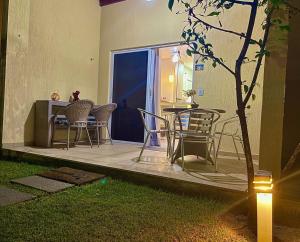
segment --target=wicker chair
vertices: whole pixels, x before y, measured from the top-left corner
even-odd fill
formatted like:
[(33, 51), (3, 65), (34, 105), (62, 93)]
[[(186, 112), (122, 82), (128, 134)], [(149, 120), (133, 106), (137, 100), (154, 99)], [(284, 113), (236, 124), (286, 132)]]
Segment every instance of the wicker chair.
[(109, 120), (113, 111), (117, 108), (117, 104), (113, 103), (105, 105), (93, 109), (91, 112), (94, 117), (95, 117), (96, 121), (94, 122), (89, 123), (89, 127), (97, 129), (96, 130), (98, 148), (100, 145), (100, 134), (99, 129), (104, 128), (106, 128), (111, 144), (113, 144), (108, 125), (109, 124)]
[(71, 128), (76, 128), (77, 130), (77, 134), (74, 143), (76, 144), (80, 138), (82, 131), (83, 127), (85, 129), (91, 146), (92, 148), (92, 143), (90, 137), (89, 132), (87, 128), (87, 122), (88, 116), (94, 104), (92, 101), (88, 100), (80, 100), (70, 104), (65, 108), (59, 112), (57, 114), (54, 118), (53, 133), (52, 138), (52, 142), (53, 144), (53, 139), (56, 127), (57, 126), (55, 121), (57, 116), (65, 115), (67, 122), (62, 124), (59, 124), (60, 128), (62, 126), (67, 126), (68, 133), (67, 134), (67, 149), (69, 149), (70, 143), (70, 134)]

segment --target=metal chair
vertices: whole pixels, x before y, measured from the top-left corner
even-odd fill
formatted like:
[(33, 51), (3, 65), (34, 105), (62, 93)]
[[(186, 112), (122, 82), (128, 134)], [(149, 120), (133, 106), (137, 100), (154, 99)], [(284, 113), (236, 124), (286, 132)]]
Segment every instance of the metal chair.
[(212, 164), (215, 165), (215, 170), (217, 170), (216, 155), (214, 136), (212, 133), (213, 129), (212, 128), (214, 123), (220, 118), (220, 114), (216, 111), (207, 109), (190, 109), (178, 113), (175, 122), (174, 127), (179, 126), (179, 130), (175, 127), (173, 141), (173, 147), (175, 144), (176, 135), (178, 136), (179, 142), (178, 148), (182, 149), (181, 150), (182, 168), (184, 171), (184, 162), (185, 162), (184, 158), (185, 154), (184, 149), (184, 143), (197, 143), (206, 145), (205, 150), (205, 157), (208, 161), (208, 153), (212, 150), (208, 147), (211, 146), (213, 149), (213, 157)]
[[(227, 136), (232, 138), (232, 139), (238, 160), (240, 160), (240, 154), (239, 154), (236, 142), (237, 141), (241, 143), (243, 149), (244, 151), (244, 147), (243, 140), (240, 133), (241, 133), (239, 122), (239, 118), (236, 114), (235, 116), (220, 121), (215, 125), (215, 129), (214, 134), (218, 136), (219, 136), (219, 140), (216, 153), (216, 158), (218, 157), (219, 153), (219, 149), (220, 149), (223, 136)], [(217, 132), (219, 125), (222, 125), (221, 129), (218, 131)], [(231, 126), (234, 125), (234, 127)]]
[(96, 121), (89, 124), (90, 125), (88, 126), (96, 129), (97, 139), (98, 148), (100, 145), (100, 134), (99, 130), (102, 128), (106, 128), (111, 144), (113, 144), (111, 136), (108, 125), (109, 125), (109, 120), (113, 111), (117, 108), (117, 104), (113, 103), (105, 105), (92, 109), (91, 114), (95, 117)]
[[(63, 127), (67, 127), (67, 149), (69, 149), (70, 143), (70, 132), (72, 128), (76, 128), (77, 130), (76, 137), (74, 141), (75, 145), (79, 140), (82, 132), (83, 127), (85, 129), (87, 134), (88, 138), (91, 148), (92, 148), (92, 144), (87, 126), (87, 122), (88, 116), (93, 106), (94, 105), (92, 101), (88, 100), (80, 100), (72, 103), (67, 106), (56, 114), (53, 119), (54, 125), (53, 123), (52, 141), (52, 145), (54, 141), (55, 140), (53, 140), (56, 127), (57, 126)], [(55, 121), (56, 121), (57, 118), (62, 116), (63, 114), (66, 118), (66, 122), (60, 123), (57, 125)]]
[[(148, 140), (151, 135), (156, 134), (165, 133), (167, 138), (167, 156), (170, 157), (171, 157), (172, 153), (171, 151), (170, 136), (170, 128), (169, 121), (157, 115), (146, 111), (142, 109), (138, 108), (138, 110), (140, 113), (143, 123), (146, 133), (146, 138), (145, 138), (143, 146), (139, 156), (138, 161), (140, 161), (145, 148), (147, 144)], [(163, 129), (159, 128), (154, 130), (155, 129), (151, 129), (146, 123), (146, 119), (149, 118), (156, 120), (156, 119), (163, 122), (165, 127)]]

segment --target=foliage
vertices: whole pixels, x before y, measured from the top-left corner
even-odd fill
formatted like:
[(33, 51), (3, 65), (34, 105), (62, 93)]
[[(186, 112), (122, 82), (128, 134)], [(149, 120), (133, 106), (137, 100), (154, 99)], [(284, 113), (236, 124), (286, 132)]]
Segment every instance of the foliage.
[(187, 97), (194, 97), (196, 95), (196, 91), (192, 89), (188, 90), (183, 90), (183, 94)]
[[(181, 35), (188, 46), (187, 55), (196, 55), (200, 61), (205, 62), (209, 61), (215, 69), (218, 65), (228, 71), (235, 81), (237, 111), (240, 121), (244, 145), (245, 154), (247, 163), (248, 181), (249, 192), (251, 192), (254, 175), (253, 163), (249, 138), (245, 109), (251, 107), (248, 103), (250, 99), (255, 100), (256, 96), (253, 92), (257, 82), (258, 77), (264, 58), (269, 57), (271, 53), (267, 48), (267, 41), (268, 43), (271, 28), (276, 28), (283, 32), (291, 30), (285, 18), (275, 17), (274, 13), (281, 11), (285, 11), (291, 13), (291, 10), (297, 11), (288, 0), (168, 0), (168, 6), (171, 11), (176, 2), (181, 10), (176, 13), (187, 15), (186, 24)], [(237, 46), (238, 54), (235, 59), (234, 66), (222, 57), (218, 56), (213, 45), (209, 39), (209, 32), (219, 32), (240, 39), (241, 43), (241, 47)], [(244, 31), (241, 32), (225, 27), (222, 21), (222, 16), (232, 14), (232, 10), (237, 7), (248, 9), (249, 15), (244, 17), (248, 19), (248, 24), (245, 26)], [(265, 15), (264, 21), (261, 24), (263, 34), (261, 38), (255, 39), (253, 34), (256, 24), (258, 8), (263, 8)], [(246, 80), (242, 72), (242, 67), (246, 64), (251, 62), (255, 64), (251, 80)], [(254, 45), (257, 49), (255, 56), (249, 56), (249, 48)]]

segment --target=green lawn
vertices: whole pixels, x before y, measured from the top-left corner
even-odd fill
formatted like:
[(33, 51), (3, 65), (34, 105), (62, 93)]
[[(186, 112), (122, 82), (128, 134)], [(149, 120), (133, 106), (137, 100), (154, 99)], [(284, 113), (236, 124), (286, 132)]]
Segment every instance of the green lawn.
[[(10, 179), (30, 175), (50, 168), (22, 163), (0, 161), (0, 185), (8, 186), (15, 189), (34, 193), (38, 198), (28, 202), (0, 208), (0, 241), (121, 241), (243, 241), (250, 241), (250, 237), (245, 237), (240, 233), (245, 232), (233, 229), (229, 219), (224, 220), (222, 215), (233, 202), (209, 199), (204, 197), (195, 198), (168, 193), (137, 185), (111, 179), (105, 184), (98, 182), (80, 187), (76, 187), (51, 195), (32, 189), (22, 187), (9, 183)], [(234, 225), (238, 227), (239, 223)]]

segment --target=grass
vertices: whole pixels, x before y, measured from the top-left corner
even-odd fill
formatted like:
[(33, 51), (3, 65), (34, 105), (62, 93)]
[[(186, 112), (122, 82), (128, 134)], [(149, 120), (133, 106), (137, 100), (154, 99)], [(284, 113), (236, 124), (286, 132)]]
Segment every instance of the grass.
[[(105, 184), (98, 182), (80, 187), (71, 188), (62, 192), (50, 195), (33, 189), (26, 189), (27, 192), (33, 193), (38, 196), (35, 200), (5, 207), (0, 207), (0, 241), (111, 241), (250, 241), (251, 239), (248, 234), (242, 235), (232, 228), (228, 222), (223, 219), (222, 215), (230, 205), (232, 201), (223, 201), (201, 197), (189, 197), (169, 193), (112, 179)], [(24, 188), (10, 183), (10, 179), (30, 175), (50, 168), (14, 162), (0, 161), (0, 185), (8, 186), (25, 192)]]

